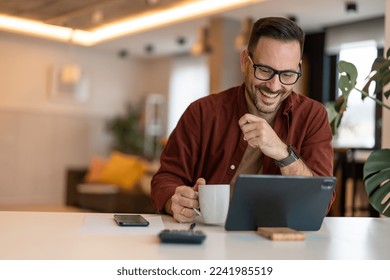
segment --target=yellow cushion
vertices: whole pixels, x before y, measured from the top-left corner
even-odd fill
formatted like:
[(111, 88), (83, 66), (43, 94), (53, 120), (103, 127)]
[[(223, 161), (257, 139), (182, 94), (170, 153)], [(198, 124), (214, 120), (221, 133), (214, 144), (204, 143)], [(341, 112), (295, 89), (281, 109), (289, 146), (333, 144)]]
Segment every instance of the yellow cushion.
[(132, 189), (141, 178), (144, 174), (146, 169), (146, 164), (142, 160), (135, 156), (128, 155), (118, 152), (112, 152), (99, 178), (99, 182), (106, 183), (115, 184), (127, 190)]
[(103, 171), (106, 165), (107, 161), (106, 159), (96, 156), (95, 156), (91, 159), (89, 168), (87, 173), (85, 177), (85, 182), (88, 183), (96, 183), (100, 181), (100, 178)]

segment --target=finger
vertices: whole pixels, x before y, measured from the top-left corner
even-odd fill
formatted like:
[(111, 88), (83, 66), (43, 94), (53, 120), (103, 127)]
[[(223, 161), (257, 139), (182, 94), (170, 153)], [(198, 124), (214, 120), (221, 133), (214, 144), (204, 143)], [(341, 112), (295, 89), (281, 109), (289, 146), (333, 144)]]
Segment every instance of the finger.
[(247, 142), (249, 147), (253, 148), (254, 149), (260, 149), (259, 144), (258, 142), (253, 139), (248, 141)]
[(240, 127), (241, 127), (246, 124), (249, 123), (257, 122), (262, 119), (254, 115), (248, 113), (244, 115), (239, 119), (239, 123), (238, 121)]
[(258, 124), (254, 123), (247, 123), (245, 124), (241, 127), (240, 127), (244, 135), (249, 132), (257, 129), (258, 128)]
[(246, 141), (249, 141), (253, 139), (260, 141), (263, 140), (263, 135), (262, 130), (258, 129), (252, 129), (245, 133), (244, 134)]
[(200, 185), (204, 185), (206, 184), (206, 180), (203, 178), (198, 178), (193, 188), (194, 191), (198, 191), (199, 184)]
[(242, 131), (244, 140), (247, 141), (258, 136), (268, 128), (265, 126), (269, 124), (264, 124), (264, 120), (261, 120), (256, 122), (251, 123), (247, 123), (240, 127)]
[(196, 199), (197, 197), (197, 195), (194, 189), (190, 187), (186, 186), (180, 186), (176, 188), (175, 194), (178, 194), (183, 197), (191, 199)]
[(250, 114), (246, 113), (248, 114), (244, 114), (239, 120), (238, 123), (240, 127), (245, 124), (248, 123), (249, 123), (249, 119), (248, 119)]
[(179, 214), (175, 214), (174, 213), (173, 218), (176, 220), (180, 223), (192, 223), (194, 220), (194, 218), (189, 218)]
[(196, 213), (192, 208), (187, 208), (185, 207), (181, 210), (180, 215), (181, 215), (187, 218), (192, 218), (196, 217), (197, 214)]
[(172, 211), (179, 213), (182, 209), (184, 207), (191, 208), (198, 207), (199, 203), (198, 202), (198, 196), (196, 192), (191, 189), (193, 188), (186, 187), (186, 188), (191, 190), (192, 193), (191, 198), (185, 196), (180, 193), (176, 192), (172, 197), (172, 205), (171, 207)]
[(196, 217), (195, 213), (192, 209), (188, 208), (181, 208), (183, 209), (179, 212), (181, 213), (174, 213), (173, 217), (178, 221), (182, 223), (185, 222), (193, 222), (194, 218)]

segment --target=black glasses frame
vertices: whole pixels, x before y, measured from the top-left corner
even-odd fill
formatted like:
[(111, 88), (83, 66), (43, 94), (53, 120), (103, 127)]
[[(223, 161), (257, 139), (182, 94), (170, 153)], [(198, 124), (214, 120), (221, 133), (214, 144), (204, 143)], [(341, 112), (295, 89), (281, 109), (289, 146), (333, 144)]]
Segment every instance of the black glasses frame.
[[(259, 80), (263, 81), (267, 81), (271, 80), (277, 73), (280, 83), (284, 85), (291, 85), (295, 84), (302, 75), (301, 64), (299, 64), (299, 72), (288, 70), (284, 70), (280, 71), (272, 68), (272, 67), (265, 65), (259, 64), (255, 64), (252, 59), (250, 53), (248, 53), (248, 57), (252, 64), (254, 69), (254, 77)], [(269, 69), (272, 73), (269, 78), (263, 79), (264, 78), (259, 78), (256, 76), (256, 72), (257, 68), (261, 68), (259, 67)], [(296, 80), (292, 83), (284, 83), (281, 79), (281, 74), (285, 74), (286, 73), (290, 73), (297, 74), (297, 76)]]

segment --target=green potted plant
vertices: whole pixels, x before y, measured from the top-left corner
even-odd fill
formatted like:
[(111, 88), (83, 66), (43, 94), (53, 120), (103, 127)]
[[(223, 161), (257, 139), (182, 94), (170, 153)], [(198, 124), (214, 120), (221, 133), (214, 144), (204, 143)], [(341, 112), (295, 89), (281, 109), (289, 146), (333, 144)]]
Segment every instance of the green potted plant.
[(107, 131), (112, 135), (113, 140), (112, 145), (112, 149), (125, 153), (130, 154), (143, 155), (144, 141), (144, 133), (141, 119), (142, 113), (141, 106), (133, 105), (128, 105), (127, 109), (124, 115), (117, 116), (111, 119), (107, 122), (106, 127)]
[[(390, 95), (390, 90), (384, 87), (390, 83), (390, 49), (386, 52), (386, 57), (377, 57), (373, 64), (365, 86), (361, 89), (356, 88), (356, 81), (358, 74), (356, 67), (351, 62), (339, 61), (338, 68), (340, 75), (338, 86), (343, 94), (334, 102), (328, 104), (327, 107), (329, 119), (332, 129), (333, 134), (336, 133), (341, 121), (343, 115), (347, 108), (348, 97), (353, 89), (361, 94), (362, 99), (369, 98), (376, 102), (376, 104), (390, 110), (390, 107), (383, 103), (377, 96), (381, 94), (388, 99)], [(383, 215), (390, 217), (390, 149), (380, 149), (371, 153), (364, 164), (363, 173), (363, 178), (370, 203), (377, 211)], [(375, 90), (371, 93), (369, 93), (370, 84), (375, 83)]]

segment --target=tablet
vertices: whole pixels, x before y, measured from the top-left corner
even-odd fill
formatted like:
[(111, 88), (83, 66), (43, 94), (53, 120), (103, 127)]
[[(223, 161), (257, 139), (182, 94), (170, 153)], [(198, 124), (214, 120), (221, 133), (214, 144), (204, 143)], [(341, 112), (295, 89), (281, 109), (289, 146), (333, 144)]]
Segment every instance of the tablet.
[(237, 179), (231, 200), (225, 224), (225, 229), (229, 231), (255, 231), (259, 227), (288, 227), (300, 231), (316, 231), (320, 229), (334, 191), (336, 181), (336, 177), (314, 177), (292, 176), (270, 175), (240, 175)]

